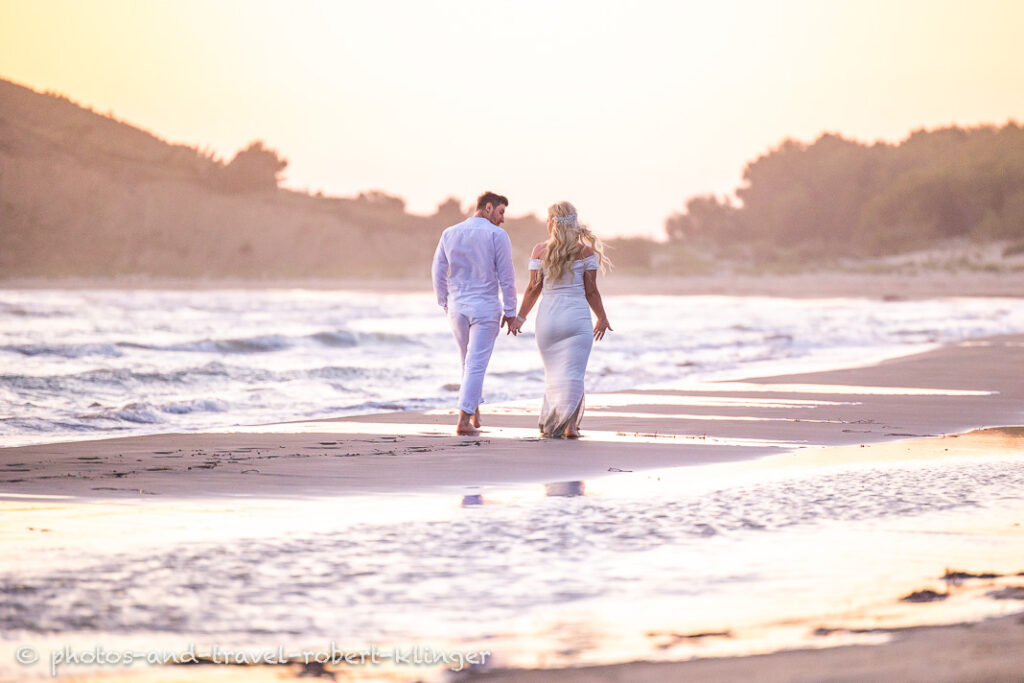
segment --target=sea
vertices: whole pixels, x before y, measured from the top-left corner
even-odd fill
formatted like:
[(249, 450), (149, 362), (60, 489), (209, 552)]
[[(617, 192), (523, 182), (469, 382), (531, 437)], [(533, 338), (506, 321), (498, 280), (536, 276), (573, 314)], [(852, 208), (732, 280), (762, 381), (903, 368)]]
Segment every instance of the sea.
[[(430, 292), (384, 293), (296, 289), (122, 290), (103, 289), (0, 289), (0, 447), (167, 432), (184, 432), (371, 413), (453, 407), (461, 378), (458, 354), (445, 317)], [(964, 340), (998, 334), (1024, 332), (1024, 301), (1008, 298), (954, 298), (906, 300), (637, 295), (605, 297), (613, 331), (594, 345), (586, 379), (588, 394), (685, 381), (725, 380), (869, 363)], [(486, 404), (541, 396), (544, 373), (530, 320), (518, 337), (499, 335), (483, 391)]]

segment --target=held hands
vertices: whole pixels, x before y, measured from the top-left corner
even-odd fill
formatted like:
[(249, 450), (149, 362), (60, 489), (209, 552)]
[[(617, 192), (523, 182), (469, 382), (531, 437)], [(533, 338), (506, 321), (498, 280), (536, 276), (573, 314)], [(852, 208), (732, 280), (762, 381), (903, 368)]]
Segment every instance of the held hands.
[(501, 326), (507, 326), (508, 329), (507, 334), (512, 334), (513, 336), (517, 336), (521, 328), (522, 324), (515, 316), (503, 316)]
[(613, 331), (607, 319), (605, 318), (601, 318), (597, 320), (594, 329), (594, 340), (602, 340), (606, 331)]

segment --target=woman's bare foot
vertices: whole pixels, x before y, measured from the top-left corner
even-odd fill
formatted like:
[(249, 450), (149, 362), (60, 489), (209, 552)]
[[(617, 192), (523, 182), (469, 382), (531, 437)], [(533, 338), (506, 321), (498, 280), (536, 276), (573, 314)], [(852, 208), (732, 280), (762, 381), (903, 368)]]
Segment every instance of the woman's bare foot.
[(563, 435), (563, 438), (568, 439), (576, 439), (580, 438), (580, 434), (577, 428), (573, 426), (574, 427), (567, 427)]
[(480, 416), (480, 412), (479, 408), (477, 408), (472, 418), (472, 423), (473, 427), (479, 428), (481, 425)]

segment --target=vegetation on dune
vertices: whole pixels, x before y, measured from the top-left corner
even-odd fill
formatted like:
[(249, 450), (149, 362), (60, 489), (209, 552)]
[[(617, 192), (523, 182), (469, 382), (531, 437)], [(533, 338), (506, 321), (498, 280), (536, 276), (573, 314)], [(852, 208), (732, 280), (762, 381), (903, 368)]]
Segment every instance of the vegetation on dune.
[(671, 240), (701, 248), (723, 257), (739, 257), (755, 262), (877, 256), (924, 248), (956, 237), (978, 242), (1024, 239), (1024, 129), (1012, 121), (1002, 127), (951, 128), (915, 132), (899, 144), (878, 143), (867, 145), (828, 133), (809, 145), (789, 140), (745, 167), (744, 184), (734, 192), (739, 201), (707, 195), (690, 198), (684, 211), (670, 216), (665, 227)]

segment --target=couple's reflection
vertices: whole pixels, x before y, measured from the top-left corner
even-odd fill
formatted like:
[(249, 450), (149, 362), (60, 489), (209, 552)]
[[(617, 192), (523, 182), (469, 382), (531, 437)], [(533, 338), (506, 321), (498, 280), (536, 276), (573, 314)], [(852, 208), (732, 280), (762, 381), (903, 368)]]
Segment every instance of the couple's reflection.
[(572, 497), (585, 495), (585, 481), (567, 481), (565, 482), (545, 483), (545, 492), (547, 497)]
[(461, 507), (469, 507), (483, 505), (484, 501), (483, 495), (478, 493), (469, 493), (462, 496)]
[[(585, 495), (585, 481), (565, 481), (565, 482), (544, 483), (545, 495), (549, 497), (573, 497)], [(463, 495), (461, 503), (461, 507), (468, 507), (484, 505), (485, 501), (483, 494), (474, 490)]]

